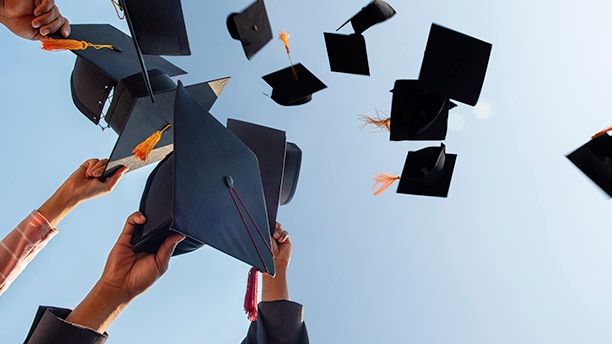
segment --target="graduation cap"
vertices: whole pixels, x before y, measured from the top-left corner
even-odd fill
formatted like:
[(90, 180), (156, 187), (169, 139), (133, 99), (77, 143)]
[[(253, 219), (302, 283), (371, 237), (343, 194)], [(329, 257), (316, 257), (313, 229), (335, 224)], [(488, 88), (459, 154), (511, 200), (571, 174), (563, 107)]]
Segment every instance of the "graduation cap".
[(600, 132), (594, 136), (591, 140), (568, 155), (567, 158), (589, 178), (612, 198), (612, 137), (605, 133)]
[[(261, 77), (273, 88), (271, 97), (275, 102), (281, 105), (288, 106), (300, 105), (309, 102), (312, 98), (312, 94), (327, 87), (326, 85), (313, 74), (304, 66), (300, 63)], [(294, 77), (294, 71), (297, 78)]]
[(274, 275), (274, 264), (270, 246), (270, 237), (267, 230), (268, 222), (263, 188), (257, 158), (244, 143), (219, 122), (194, 99), (179, 81), (174, 104), (175, 150), (163, 160), (149, 176), (141, 201), (140, 209), (147, 218), (147, 222), (135, 229), (131, 242), (136, 252), (155, 252), (167, 236), (175, 232), (185, 234), (186, 238), (176, 248), (174, 255), (190, 252), (206, 244), (253, 266), (263, 272)]
[[(105, 179), (122, 166), (128, 166), (130, 171), (161, 160), (172, 151), (175, 137), (173, 127), (174, 118), (173, 114), (176, 84), (165, 75), (153, 70), (151, 77), (152, 83), (158, 91), (155, 95), (158, 100), (154, 103), (150, 102), (141, 82), (130, 82), (131, 77), (123, 80), (116, 87), (112, 103), (106, 117), (110, 125), (119, 135), (101, 179)], [(229, 81), (229, 78), (223, 78), (184, 87), (186, 91), (207, 111), (211, 108), (215, 101)], [(155, 142), (151, 142), (145, 155), (139, 159), (135, 156), (135, 148), (142, 143), (147, 143), (150, 137), (159, 132), (159, 139)], [(139, 74), (132, 77), (139, 78)]]
[(394, 141), (411, 140), (445, 140), (447, 131), (448, 113), (450, 109), (457, 106), (446, 98), (432, 93), (425, 90), (420, 87), (417, 80), (396, 80), (393, 91), (390, 126), (390, 140)]
[(491, 44), (436, 24), (432, 24), (423, 59), (419, 77), (419, 82), (421, 87), (433, 93), (474, 106), (478, 100), (484, 80), (492, 47)]
[(355, 34), (345, 35), (325, 32), (324, 37), (331, 71), (345, 73), (365, 75), (370, 75), (365, 39), (361, 34)]
[(339, 27), (336, 31), (340, 30), (343, 27), (350, 21), (353, 29), (356, 34), (360, 34), (375, 24), (382, 22), (392, 17), (396, 12), (388, 3), (379, 0), (375, 0), (364, 7), (356, 14)]
[(416, 151), (409, 151), (401, 175), (378, 174), (374, 179), (375, 183), (373, 186), (375, 196), (380, 194), (394, 182), (398, 180), (400, 181), (398, 186), (397, 193), (442, 197), (447, 197), (448, 192), (456, 159), (456, 154), (447, 154), (445, 151), (445, 145), (443, 144), (439, 147), (429, 147)]
[(233, 119), (228, 119), (226, 127), (248, 146), (258, 159), (268, 214), (270, 234), (274, 232), (277, 216), (278, 206), (289, 203), (296, 189), (301, 163), (301, 151), (297, 145), (286, 142), (286, 132), (271, 128)]
[(227, 28), (232, 38), (241, 41), (244, 52), (246, 56), (249, 60), (272, 39), (273, 35), (269, 20), (263, 0), (257, 0), (240, 13), (231, 13), (227, 19)]
[(416, 151), (409, 151), (404, 166), (398, 186), (397, 193), (442, 197), (447, 197), (456, 160), (457, 154), (447, 154), (445, 151), (445, 145), (443, 144), (439, 147), (429, 147)]
[(95, 124), (99, 124), (106, 101), (113, 88), (122, 80), (131, 77), (130, 82), (141, 85), (147, 94), (150, 86), (154, 93), (159, 90), (149, 84), (145, 89), (145, 83), (139, 61), (139, 56), (143, 58), (150, 71), (157, 70), (159, 74), (164, 74), (170, 77), (185, 74), (185, 71), (159, 56), (151, 55), (142, 56), (138, 54), (130, 37), (109, 24), (80, 24), (71, 26), (71, 39), (80, 40), (91, 42), (112, 44), (113, 49), (103, 49), (99, 50), (91, 49), (72, 51), (78, 56), (71, 77), (71, 91), (74, 104), (81, 112)]
[(183, 56), (191, 54), (180, 0), (150, 0), (146, 1), (132, 0), (120, 0), (128, 26), (135, 43), (135, 48), (143, 54), (160, 55), (179, 55)]

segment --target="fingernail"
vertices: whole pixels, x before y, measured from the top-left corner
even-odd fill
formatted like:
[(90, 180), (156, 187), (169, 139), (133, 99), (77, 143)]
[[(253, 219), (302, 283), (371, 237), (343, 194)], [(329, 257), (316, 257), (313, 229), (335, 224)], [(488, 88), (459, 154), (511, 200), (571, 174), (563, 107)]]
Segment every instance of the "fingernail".
[(37, 29), (38, 28), (40, 27), (40, 23), (37, 22), (32, 24), (33, 28)]
[(41, 35), (46, 36), (49, 34), (49, 30), (48, 29), (44, 29), (40, 31)]
[(65, 37), (68, 37), (70, 34), (70, 30), (71, 29), (67, 28), (63, 30), (63, 33)]

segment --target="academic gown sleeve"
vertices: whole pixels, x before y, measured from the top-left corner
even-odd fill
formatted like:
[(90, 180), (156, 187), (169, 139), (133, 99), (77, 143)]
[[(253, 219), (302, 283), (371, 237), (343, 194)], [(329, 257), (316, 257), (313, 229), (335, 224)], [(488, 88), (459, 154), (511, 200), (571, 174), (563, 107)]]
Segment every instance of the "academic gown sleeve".
[(260, 302), (258, 306), (258, 312), (257, 321), (251, 323), (246, 337), (241, 344), (309, 344), (309, 339), (305, 324), (303, 320), (303, 305), (287, 300), (277, 300), (279, 301)]
[(91, 329), (70, 323), (63, 320), (71, 313), (70, 309), (57, 308), (44, 306), (40, 306), (34, 320), (29, 332), (23, 344), (53, 344), (60, 343), (83, 344), (101, 344), (105, 343), (108, 337), (107, 333), (101, 334)]

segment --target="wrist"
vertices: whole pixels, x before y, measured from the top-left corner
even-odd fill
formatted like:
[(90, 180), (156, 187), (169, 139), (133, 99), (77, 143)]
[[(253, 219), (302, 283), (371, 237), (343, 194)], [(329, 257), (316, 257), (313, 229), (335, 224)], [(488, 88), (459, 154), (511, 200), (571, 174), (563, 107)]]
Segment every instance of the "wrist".
[(68, 190), (64, 185), (57, 189), (51, 197), (37, 209), (39, 213), (45, 217), (48, 220), (52, 227), (56, 227), (59, 222), (74, 208), (81, 202), (74, 198), (71, 190)]

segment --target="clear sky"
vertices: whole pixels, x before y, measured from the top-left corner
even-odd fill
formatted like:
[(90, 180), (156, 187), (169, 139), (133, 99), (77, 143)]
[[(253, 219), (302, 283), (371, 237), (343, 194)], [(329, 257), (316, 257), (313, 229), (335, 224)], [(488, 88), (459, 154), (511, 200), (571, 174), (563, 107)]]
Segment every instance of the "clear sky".
[[(297, 107), (280, 107), (263, 94), (271, 91), (261, 76), (289, 65), (282, 43), (274, 39), (249, 62), (244, 56), (239, 42), (231, 39), (224, 24), (228, 14), (245, 8), (249, 1), (182, 1), (192, 52), (192, 56), (167, 58), (190, 73), (177, 78), (188, 84), (229, 76), (233, 77), (210, 112), (223, 123), (229, 117), (282, 129), (304, 152), (298, 189), (292, 202), (279, 210), (279, 220), (291, 234), (295, 247), (289, 275), (291, 298), (305, 305), (305, 316), (312, 343), (609, 343), (612, 339), (612, 283), (608, 197), (564, 157), (612, 122), (607, 105), (612, 70), (611, 6), (607, 1), (560, 2), (556, 1), (393, 1), (397, 15), (365, 32), (371, 73), (369, 77), (330, 72), (323, 38), (360, 9), (367, 1), (266, 1), (273, 31), (289, 31), (293, 62), (301, 62), (329, 86), (315, 95), (310, 103)], [(1, 28), (0, 144), (2, 148), (0, 233), (7, 233), (43, 201), (86, 158), (109, 156), (117, 134), (94, 126), (72, 104), (68, 80), (76, 57), (70, 52), (41, 52), (39, 43), (22, 40)], [(378, 172), (400, 173), (408, 151), (440, 144), (436, 142), (389, 142), (387, 134), (361, 130), (356, 115), (390, 110), (393, 81), (417, 78), (429, 29), (432, 21), (494, 44), (479, 104), (475, 108), (461, 104), (450, 112), (447, 151), (458, 155), (448, 199), (395, 194), (395, 185), (376, 198), (371, 194), (372, 177)], [(241, 307), (248, 266), (208, 247), (173, 259), (169, 271), (146, 293), (137, 298), (111, 326), (109, 343), (239, 343), (249, 326)], [(129, 214), (136, 210), (151, 166), (127, 174), (112, 194), (82, 204), (58, 226), (60, 232), (0, 299), (0, 343), (17, 343), (23, 341), (39, 303), (74, 308), (98, 279), (108, 253)], [(110, 23), (127, 32), (125, 23), (118, 20), (109, 1), (62, 1), (57, 4), (72, 23)]]

